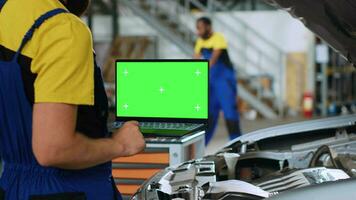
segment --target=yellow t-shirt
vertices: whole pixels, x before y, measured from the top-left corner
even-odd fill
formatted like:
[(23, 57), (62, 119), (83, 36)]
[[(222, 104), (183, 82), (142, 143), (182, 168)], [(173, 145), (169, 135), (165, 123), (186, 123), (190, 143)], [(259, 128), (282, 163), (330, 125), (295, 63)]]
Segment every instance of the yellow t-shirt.
[[(46, 102), (61, 103), (65, 103), (79, 105), (94, 105), (94, 67), (92, 37), (90, 31), (81, 19), (70, 13), (62, 13), (51, 18), (44, 22), (35, 32), (32, 38), (27, 44), (22, 51), (18, 61), (22, 68), (23, 80), (27, 96), (32, 103)], [(57, 0), (8, 0), (0, 12), (0, 60), (11, 60), (12, 56), (17, 50), (25, 34), (37, 18), (49, 11), (58, 8), (66, 8)]]
[(214, 32), (208, 39), (204, 39), (200, 38), (196, 41), (195, 49), (194, 50), (195, 54), (201, 55), (204, 59), (211, 59), (211, 57), (213, 50), (222, 50), (222, 52), (219, 57), (217, 63), (217, 65), (223, 65), (229, 68), (232, 68), (232, 63), (229, 56), (227, 48), (228, 48), (228, 45), (226, 40), (222, 33)]
[(199, 38), (196, 43), (195, 48), (195, 53), (197, 54), (201, 53), (202, 48), (203, 49), (222, 50), (227, 49), (228, 47), (227, 42), (225, 38), (221, 33), (215, 32), (214, 32), (210, 38), (206, 39)]

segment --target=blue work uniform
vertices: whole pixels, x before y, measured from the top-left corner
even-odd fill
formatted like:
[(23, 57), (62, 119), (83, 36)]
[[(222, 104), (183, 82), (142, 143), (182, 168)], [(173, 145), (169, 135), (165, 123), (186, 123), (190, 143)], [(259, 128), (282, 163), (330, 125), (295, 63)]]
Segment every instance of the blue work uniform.
[(227, 43), (223, 35), (220, 33), (215, 32), (207, 39), (198, 38), (195, 48), (195, 53), (201, 55), (205, 59), (210, 60), (214, 50), (221, 50), (222, 52), (216, 63), (210, 68), (209, 74), (209, 123), (206, 138), (206, 144), (208, 144), (212, 138), (217, 124), (220, 111), (223, 111), (230, 138), (231, 140), (241, 135), (239, 120), (239, 116), (237, 104), (237, 81), (235, 76), (235, 72), (227, 51)]
[[(37, 19), (25, 35), (17, 51), (13, 52), (3, 46), (0, 46), (0, 155), (2, 159), (3, 169), (0, 180), (0, 200), (113, 200), (122, 199), (117, 190), (112, 176), (111, 161), (97, 166), (82, 170), (64, 170), (58, 168), (46, 167), (39, 165), (32, 151), (32, 122), (33, 100), (30, 95), (33, 85), (25, 84), (29, 79), (31, 72), (25, 70), (27, 56), (22, 55), (22, 51), (43, 23), (61, 15), (70, 15), (66, 9), (58, 8), (45, 13)], [(94, 60), (92, 60), (93, 71), (94, 105), (88, 105), (78, 106), (78, 114), (76, 130), (91, 138), (100, 138), (109, 137), (106, 125), (108, 112), (107, 99), (104, 88), (100, 70), (96, 65)], [(5, 4), (5, 0), (0, 0), (0, 16), (1, 10)]]

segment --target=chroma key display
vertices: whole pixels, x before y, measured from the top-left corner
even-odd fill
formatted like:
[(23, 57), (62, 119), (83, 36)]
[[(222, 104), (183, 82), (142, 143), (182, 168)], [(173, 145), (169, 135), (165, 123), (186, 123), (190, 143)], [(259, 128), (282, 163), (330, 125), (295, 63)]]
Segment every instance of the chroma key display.
[(174, 118), (207, 119), (208, 115), (208, 61), (186, 61), (182, 62), (178, 61), (149, 61), (116, 61), (116, 116), (121, 117)]

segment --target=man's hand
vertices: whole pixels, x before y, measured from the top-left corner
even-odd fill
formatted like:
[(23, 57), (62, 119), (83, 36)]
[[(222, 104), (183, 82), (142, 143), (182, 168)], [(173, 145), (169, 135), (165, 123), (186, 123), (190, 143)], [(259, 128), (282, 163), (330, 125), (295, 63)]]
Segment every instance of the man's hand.
[(195, 53), (193, 56), (194, 59), (202, 59), (202, 57), (200, 53)]
[(145, 146), (145, 141), (143, 136), (139, 129), (139, 125), (138, 122), (134, 121), (129, 121), (124, 124), (120, 129), (113, 134), (113, 139), (117, 144), (122, 146), (123, 147), (123, 151), (121, 156), (130, 156), (139, 153), (144, 150)]

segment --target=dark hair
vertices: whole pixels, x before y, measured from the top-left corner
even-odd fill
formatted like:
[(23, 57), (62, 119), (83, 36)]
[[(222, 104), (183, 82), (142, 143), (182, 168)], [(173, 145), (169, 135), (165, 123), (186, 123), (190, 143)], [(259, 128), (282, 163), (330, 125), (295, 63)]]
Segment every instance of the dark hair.
[(207, 25), (211, 26), (212, 24), (212, 22), (210, 18), (206, 17), (201, 17), (197, 19), (197, 23), (200, 22), (205, 23), (203, 24)]
[(60, 0), (61, 3), (73, 14), (77, 16), (80, 16), (84, 14), (90, 4), (90, 0), (68, 0), (66, 3), (64, 0)]

